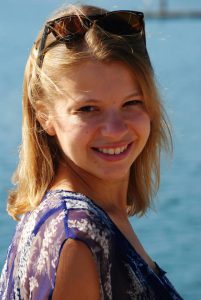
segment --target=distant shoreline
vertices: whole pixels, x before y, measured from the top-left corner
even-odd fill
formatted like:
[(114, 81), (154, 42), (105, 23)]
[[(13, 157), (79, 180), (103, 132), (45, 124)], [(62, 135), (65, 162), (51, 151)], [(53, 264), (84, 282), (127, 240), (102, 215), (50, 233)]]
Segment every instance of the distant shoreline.
[(171, 11), (165, 10), (167, 11), (145, 11), (145, 17), (151, 19), (171, 19), (188, 18), (200, 18), (201, 20), (201, 11)]

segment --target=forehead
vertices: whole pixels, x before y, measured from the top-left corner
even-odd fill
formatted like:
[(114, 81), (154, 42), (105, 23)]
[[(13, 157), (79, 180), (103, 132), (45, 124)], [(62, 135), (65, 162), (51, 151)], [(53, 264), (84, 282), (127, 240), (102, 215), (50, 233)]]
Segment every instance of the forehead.
[(92, 60), (88, 60), (78, 65), (74, 66), (68, 71), (64, 73), (60, 80), (60, 86), (62, 90), (65, 94), (74, 93), (78, 94), (82, 93), (90, 97), (95, 97), (99, 98), (106, 97), (110, 97), (125, 96), (126, 94), (130, 94), (134, 92), (141, 92), (140, 86), (137, 78), (131, 70), (126, 65), (121, 62), (100, 62)]

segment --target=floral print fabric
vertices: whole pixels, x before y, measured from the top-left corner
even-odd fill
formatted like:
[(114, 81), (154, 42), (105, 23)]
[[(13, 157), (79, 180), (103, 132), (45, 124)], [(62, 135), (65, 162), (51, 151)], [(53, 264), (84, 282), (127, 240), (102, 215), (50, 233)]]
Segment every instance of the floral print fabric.
[(157, 274), (153, 272), (111, 220), (105, 212), (90, 199), (83, 195), (73, 192), (59, 190), (47, 192), (40, 204), (35, 210), (24, 215), (17, 226), (15, 235), (9, 248), (6, 261), (0, 279), (0, 300), (45, 300), (51, 299), (55, 284), (56, 274), (57, 268), (62, 247), (65, 241), (70, 238), (79, 240), (85, 243), (91, 250), (98, 267), (100, 284), (100, 290), (101, 300), (129, 300), (133, 299), (152, 300), (167, 299), (177, 300), (182, 299), (171, 284), (167, 278), (164, 271), (158, 267)]

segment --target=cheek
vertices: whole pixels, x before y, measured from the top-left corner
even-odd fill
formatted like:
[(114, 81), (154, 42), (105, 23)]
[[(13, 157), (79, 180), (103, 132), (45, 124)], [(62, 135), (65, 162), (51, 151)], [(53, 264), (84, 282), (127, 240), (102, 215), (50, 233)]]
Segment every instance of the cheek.
[(78, 122), (72, 121), (70, 119), (67, 121), (63, 121), (61, 120), (56, 123), (55, 128), (57, 138), (62, 147), (70, 147), (70, 148), (74, 147), (75, 144), (77, 148), (80, 145), (84, 143), (86, 144), (89, 139), (89, 137), (92, 133), (90, 131), (89, 125), (85, 124), (82, 124)]
[(145, 137), (146, 135), (148, 139), (148, 136), (149, 138), (151, 127), (151, 122), (149, 117), (148, 115), (144, 117), (144, 119), (142, 123), (142, 130), (144, 130)]
[(150, 132), (150, 118), (148, 114), (146, 113), (140, 113), (135, 115), (135, 118), (133, 118), (133, 125), (136, 131), (142, 136), (144, 136), (145, 139), (148, 139)]

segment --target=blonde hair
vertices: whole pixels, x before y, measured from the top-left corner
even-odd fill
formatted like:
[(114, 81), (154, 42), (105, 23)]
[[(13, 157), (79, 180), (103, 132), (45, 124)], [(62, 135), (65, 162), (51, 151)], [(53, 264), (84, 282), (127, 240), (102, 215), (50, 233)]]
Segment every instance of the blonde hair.
[[(144, 96), (146, 109), (151, 119), (151, 132), (148, 140), (142, 152), (132, 165), (131, 168), (128, 192), (128, 214), (131, 215), (137, 214), (141, 215), (145, 213), (147, 209), (151, 205), (153, 197), (158, 190), (160, 179), (160, 156), (162, 148), (168, 150), (172, 149), (171, 136), (165, 112), (156, 87), (153, 70), (146, 50), (137, 37), (124, 37), (108, 34), (96, 26), (92, 26), (81, 40), (74, 43), (72, 47), (67, 48), (65, 44), (58, 44), (47, 51), (44, 57), (43, 67), (40, 69), (36, 64), (37, 54), (37, 50), (42, 34), (41, 30), (31, 51), (25, 70), (23, 90), (23, 113), (22, 136), (22, 144), (20, 150), (20, 158), (17, 170), (14, 174), (13, 181), (16, 186), (10, 193), (8, 199), (8, 211), (11, 216), (16, 219), (22, 214), (32, 210), (39, 204), (44, 194), (53, 180), (56, 173), (59, 159), (61, 154), (58, 146), (54, 138), (50, 136), (44, 131), (39, 122), (37, 116), (37, 103), (42, 101), (49, 104), (54, 99), (54, 95), (60, 93), (59, 84), (59, 78), (63, 72), (84, 60), (91, 58), (102, 62), (118, 61), (122, 62), (129, 67), (138, 79)], [(103, 12), (104, 11), (96, 7), (88, 6), (71, 6), (57, 12), (51, 19), (72, 14), (80, 14), (89, 15)], [(46, 45), (50, 45), (55, 38), (49, 34)]]

